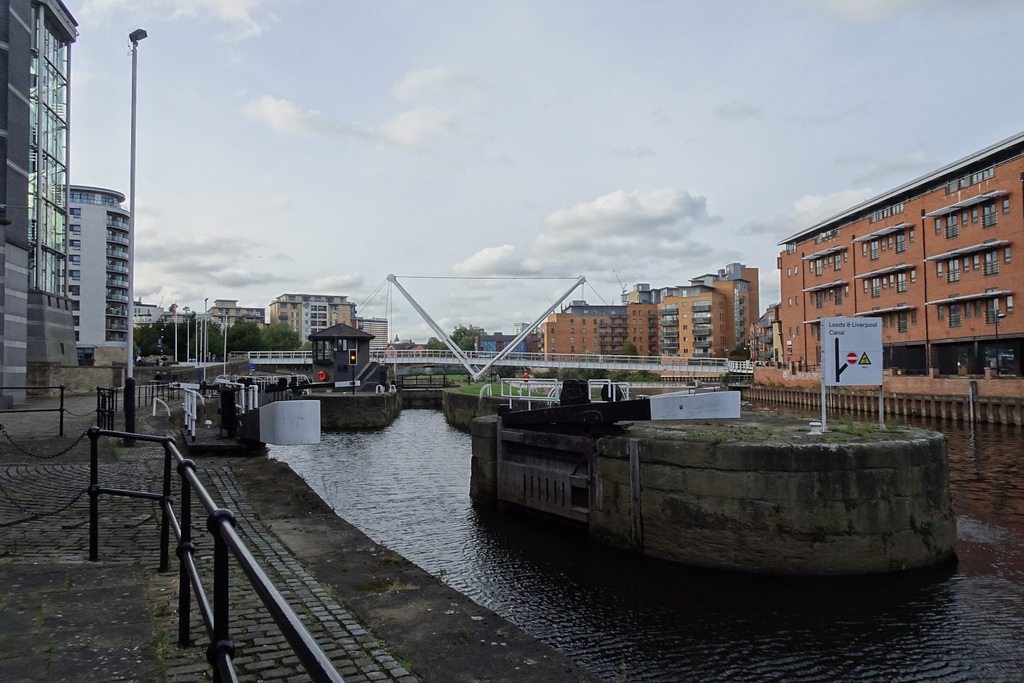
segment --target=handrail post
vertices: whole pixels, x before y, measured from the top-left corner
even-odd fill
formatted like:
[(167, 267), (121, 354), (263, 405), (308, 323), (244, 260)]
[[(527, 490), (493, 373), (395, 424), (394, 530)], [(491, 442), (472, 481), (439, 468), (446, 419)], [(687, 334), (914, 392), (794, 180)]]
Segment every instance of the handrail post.
[(65, 391), (65, 385), (61, 384), (59, 388), (60, 390), (60, 417), (59, 436), (62, 437), (64, 436), (64, 419), (65, 407), (64, 403)]
[(222, 683), (220, 660), (225, 656), (234, 658), (235, 646), (230, 638), (229, 619), (229, 550), (220, 530), (223, 524), (235, 525), (235, 518), (230, 510), (220, 508), (212, 512), (207, 519), (207, 528), (214, 538), (214, 609), (213, 638), (207, 652), (207, 658), (214, 671), (214, 683)]
[(90, 485), (88, 489), (90, 500), (90, 526), (89, 559), (94, 562), (98, 560), (98, 444), (99, 428), (91, 427), (88, 431), (90, 442)]
[(174, 442), (173, 438), (168, 438), (163, 442), (164, 452), (164, 461), (163, 484), (161, 507), (162, 511), (160, 543), (160, 564), (159, 571), (163, 573), (169, 571), (169, 551), (171, 491), (172, 461), (172, 446)]
[(176, 468), (181, 479), (181, 510), (180, 519), (181, 537), (176, 553), (179, 560), (179, 646), (187, 647), (191, 644), (190, 633), (191, 585), (185, 557), (186, 553), (191, 558), (194, 551), (191, 532), (192, 517), (191, 510), (191, 486), (185, 474), (186, 468), (195, 471), (195, 463), (191, 459), (180, 462)]

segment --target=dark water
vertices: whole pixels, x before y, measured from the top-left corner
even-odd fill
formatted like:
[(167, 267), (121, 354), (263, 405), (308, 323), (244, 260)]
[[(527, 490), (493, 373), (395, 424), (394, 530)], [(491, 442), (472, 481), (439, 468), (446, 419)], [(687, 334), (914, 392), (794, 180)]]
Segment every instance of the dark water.
[(950, 441), (952, 490), (960, 537), (957, 567), (906, 576), (824, 580), (753, 577), (696, 570), (607, 550), (574, 530), (528, 518), (487, 514), (472, 507), (469, 500), (470, 438), (448, 427), (439, 412), (406, 410), (390, 428), (375, 433), (327, 434), (318, 446), (274, 447), (272, 455), (291, 464), (344, 518), (431, 573), (445, 575), (450, 584), (606, 678), (621, 676), (630, 681), (1024, 681), (1024, 433), (1018, 428), (980, 426), (973, 433), (945, 423), (920, 424), (946, 433)]

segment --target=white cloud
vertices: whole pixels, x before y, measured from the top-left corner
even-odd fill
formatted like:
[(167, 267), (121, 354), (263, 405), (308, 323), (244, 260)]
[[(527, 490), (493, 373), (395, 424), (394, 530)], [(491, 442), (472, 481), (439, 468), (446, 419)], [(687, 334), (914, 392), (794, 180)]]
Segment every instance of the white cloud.
[(313, 290), (319, 292), (335, 293), (344, 292), (352, 292), (361, 288), (365, 281), (363, 274), (359, 273), (348, 273), (346, 274), (330, 275), (314, 280), (312, 284)]
[(476, 78), (464, 72), (437, 66), (429, 68), (416, 70), (409, 73), (400, 81), (393, 86), (393, 94), (398, 101), (418, 101), (439, 94), (445, 94), (462, 90), (476, 89), (479, 85)]
[(432, 108), (420, 108), (403, 112), (386, 123), (381, 129), (382, 139), (397, 146), (414, 149), (420, 148), (427, 142), (433, 139), (449, 136), (455, 132), (457, 128), (452, 119), (448, 116)]
[(164, 14), (176, 19), (187, 19), (214, 20), (228, 25), (232, 29), (223, 38), (244, 39), (262, 34), (269, 25), (277, 22), (280, 18), (275, 11), (278, 7), (295, 4), (295, 0), (86, 0), (75, 14), (80, 21), (101, 21), (117, 13), (137, 12), (149, 10)]
[(723, 119), (760, 119), (763, 115), (763, 109), (758, 106), (742, 100), (737, 99), (719, 106), (715, 111), (716, 116)]
[(583, 273), (612, 270), (616, 265), (631, 264), (638, 267), (667, 260), (689, 259), (710, 250), (693, 236), (697, 229), (715, 224), (717, 219), (708, 215), (705, 199), (677, 189), (663, 188), (653, 190), (615, 191), (590, 201), (555, 210), (545, 217), (536, 236), (520, 249), (508, 244), (483, 248), (453, 267), (453, 272), (462, 275), (485, 275), (562, 277)]
[(459, 132), (457, 124), (448, 116), (434, 108), (420, 108), (404, 111), (383, 124), (379, 130), (331, 119), (314, 110), (305, 111), (292, 102), (268, 95), (264, 95), (242, 105), (242, 112), (252, 120), (262, 123), (274, 130), (289, 133), (304, 133), (323, 136), (342, 136), (379, 144), (411, 150), (419, 150), (432, 141), (449, 137)]

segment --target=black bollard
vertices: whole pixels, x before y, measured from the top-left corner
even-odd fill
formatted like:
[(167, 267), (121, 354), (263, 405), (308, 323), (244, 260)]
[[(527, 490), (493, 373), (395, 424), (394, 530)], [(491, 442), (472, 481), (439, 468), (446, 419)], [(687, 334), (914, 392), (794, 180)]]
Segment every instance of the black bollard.
[[(135, 388), (135, 381), (134, 377), (128, 377), (125, 379), (124, 394), (125, 432), (134, 434), (136, 431), (136, 411)], [(126, 437), (123, 440), (123, 445), (127, 447), (133, 447), (136, 440)]]

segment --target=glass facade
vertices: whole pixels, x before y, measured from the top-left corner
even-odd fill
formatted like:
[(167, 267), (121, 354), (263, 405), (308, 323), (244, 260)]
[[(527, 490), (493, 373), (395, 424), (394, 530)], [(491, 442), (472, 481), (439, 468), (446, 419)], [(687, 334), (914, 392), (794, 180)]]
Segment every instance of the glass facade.
[(30, 70), (30, 113), (29, 192), (27, 197), (29, 237), (35, 247), (29, 256), (30, 287), (48, 293), (64, 296), (66, 292), (67, 177), (67, 162), (68, 42), (38, 13), (36, 17), (38, 24), (33, 33), (34, 50)]

